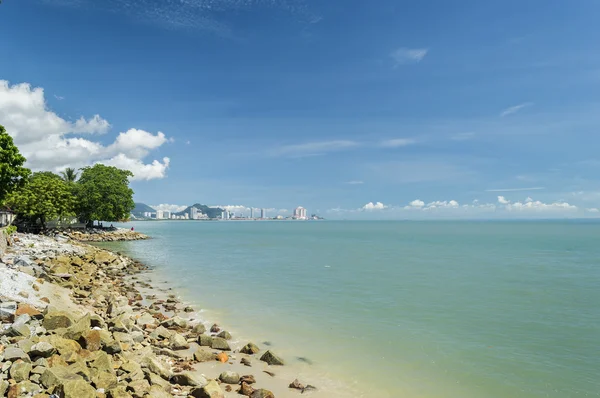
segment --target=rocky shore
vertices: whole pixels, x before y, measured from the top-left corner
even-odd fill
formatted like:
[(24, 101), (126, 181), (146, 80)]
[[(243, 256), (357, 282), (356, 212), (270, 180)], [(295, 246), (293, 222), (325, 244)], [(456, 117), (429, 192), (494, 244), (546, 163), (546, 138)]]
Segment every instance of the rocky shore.
[[(180, 397), (221, 398), (240, 395), (255, 398), (275, 397), (274, 391), (282, 391), (282, 381), (273, 376), (285, 362), (274, 353), (249, 342), (238, 349), (230, 346), (231, 334), (216, 325), (206, 325), (193, 317), (194, 309), (183, 305), (175, 295), (153, 289), (151, 285), (139, 277), (147, 268), (134, 260), (74, 240), (82, 240), (78, 234), (47, 236), (14, 234), (6, 251), (0, 254), (0, 397), (17, 398), (115, 398)], [(285, 382), (286, 395), (313, 391), (314, 387), (302, 385), (297, 379)]]
[(82, 242), (103, 242), (126, 241), (144, 240), (149, 238), (147, 235), (127, 229), (116, 228), (112, 230), (88, 229), (80, 231), (78, 230), (63, 232), (64, 235), (71, 239)]

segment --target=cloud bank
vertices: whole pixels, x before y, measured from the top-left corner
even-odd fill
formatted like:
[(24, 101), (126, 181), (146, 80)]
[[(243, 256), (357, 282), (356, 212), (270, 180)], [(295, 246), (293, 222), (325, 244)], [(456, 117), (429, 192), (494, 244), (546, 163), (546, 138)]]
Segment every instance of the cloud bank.
[(165, 177), (171, 160), (167, 157), (147, 163), (143, 161), (150, 153), (170, 141), (161, 131), (155, 134), (142, 130), (133, 128), (119, 134), (111, 145), (105, 145), (88, 137), (107, 133), (111, 127), (110, 123), (99, 115), (95, 115), (88, 119), (81, 117), (72, 123), (59, 116), (48, 107), (43, 87), (33, 87), (27, 83), (11, 85), (8, 81), (0, 80), (0, 121), (5, 127), (27, 160), (27, 167), (36, 170), (62, 171), (67, 167), (78, 168), (100, 163), (130, 170), (134, 175), (133, 180), (149, 180)]

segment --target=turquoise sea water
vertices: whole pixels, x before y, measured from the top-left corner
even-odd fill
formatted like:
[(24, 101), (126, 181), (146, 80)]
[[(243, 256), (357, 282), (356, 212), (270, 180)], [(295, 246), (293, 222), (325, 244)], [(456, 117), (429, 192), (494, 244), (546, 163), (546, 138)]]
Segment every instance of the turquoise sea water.
[(238, 335), (269, 343), (291, 363), (301, 365), (306, 377), (325, 378), (344, 383), (363, 397), (528, 397), (600, 397), (600, 223), (575, 222), (213, 222), (135, 222), (126, 225), (153, 236), (151, 241), (119, 243), (115, 247), (155, 267), (161, 278), (171, 281), (190, 301)]

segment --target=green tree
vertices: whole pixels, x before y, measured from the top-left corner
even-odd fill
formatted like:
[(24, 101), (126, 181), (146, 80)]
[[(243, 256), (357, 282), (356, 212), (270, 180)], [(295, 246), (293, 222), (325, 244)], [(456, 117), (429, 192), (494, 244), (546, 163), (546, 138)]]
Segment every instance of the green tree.
[(26, 184), (8, 195), (5, 201), (17, 215), (20, 218), (35, 222), (39, 221), (45, 229), (46, 221), (58, 218), (61, 219), (74, 216), (74, 198), (71, 190), (68, 184), (57, 175), (51, 172), (36, 172), (28, 179)]
[(65, 182), (72, 183), (76, 181), (78, 176), (76, 169), (72, 168), (66, 168), (64, 171), (60, 172), (60, 174), (62, 178)]
[(6, 131), (4, 127), (0, 124), (0, 204), (2, 204), (7, 195), (25, 184), (27, 177), (31, 174), (30, 170), (22, 166), (26, 160), (19, 152), (18, 148), (14, 144), (12, 137)]
[(129, 178), (134, 175), (129, 171), (119, 169), (115, 167), (97, 164), (92, 167), (87, 167), (83, 168), (75, 190), (76, 194), (77, 212), (80, 220), (89, 224), (95, 220), (110, 221), (117, 221), (129, 218), (130, 213), (135, 206), (133, 199), (133, 191), (129, 186)]

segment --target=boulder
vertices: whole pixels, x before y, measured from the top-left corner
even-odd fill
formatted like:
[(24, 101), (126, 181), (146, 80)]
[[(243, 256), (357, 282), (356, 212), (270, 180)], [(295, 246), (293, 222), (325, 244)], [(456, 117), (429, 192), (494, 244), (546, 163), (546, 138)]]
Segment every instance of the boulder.
[(144, 379), (141, 379), (130, 382), (127, 388), (127, 391), (130, 391), (134, 397), (144, 397), (148, 393), (150, 389), (150, 385), (148, 381)]
[(183, 386), (202, 387), (209, 383), (204, 376), (192, 373), (193, 372), (184, 372), (176, 374), (171, 378), (171, 382), (178, 385)]
[(181, 335), (177, 333), (175, 333), (170, 337), (169, 342), (169, 348), (170, 348), (174, 350), (179, 350), (188, 349), (190, 346), (186, 339)]
[[(8, 396), (9, 398), (16, 397), (22, 398), (23, 397), (30, 397), (35, 395), (33, 394), (40, 394), (43, 389), (39, 385), (28, 380), (26, 380), (14, 385), (13, 385), (9, 391)], [(12, 390), (15, 393), (11, 393)]]
[(163, 326), (158, 326), (150, 335), (150, 337), (154, 339), (167, 339), (171, 337), (171, 336), (174, 332), (171, 331), (167, 329)]
[(190, 392), (190, 396), (197, 398), (224, 398), (224, 394), (219, 385), (215, 380), (210, 380), (206, 385), (200, 388), (196, 388)]
[(66, 382), (57, 388), (58, 393), (57, 395), (63, 398), (97, 398), (96, 391), (87, 381), (81, 380), (71, 380)]
[(4, 303), (0, 303), (0, 322), (5, 322), (10, 323), (14, 320), (17, 308), (17, 303), (15, 302), (2, 302)]
[(21, 359), (25, 361), (30, 361), (30, 359), (28, 355), (21, 349), (16, 347), (7, 347), (2, 354), (3, 358), (4, 356), (4, 361), (14, 361), (18, 359)]
[(90, 314), (87, 314), (81, 318), (71, 326), (67, 330), (63, 335), (66, 338), (74, 340), (79, 340), (84, 334), (90, 330), (91, 326), (91, 321)]
[(95, 374), (97, 375), (92, 376), (91, 380), (97, 389), (103, 389), (107, 391), (114, 388), (118, 387), (118, 380), (115, 374), (110, 372), (102, 371)]
[(113, 372), (113, 366), (112, 357), (103, 351), (96, 351), (90, 355), (87, 359), (88, 363), (88, 366), (98, 372), (109, 372), (109, 373)]
[(18, 383), (22, 381), (28, 380), (31, 372), (32, 368), (31, 364), (19, 359), (13, 363), (10, 369), (10, 377)]
[(44, 318), (43, 314), (33, 306), (24, 303), (20, 303), (15, 313), (16, 317), (24, 314), (30, 315), (29, 316), (33, 319), (39, 320)]
[(198, 362), (204, 362), (213, 361), (216, 359), (216, 355), (213, 353), (208, 351), (201, 348), (199, 348), (195, 351), (194, 355), (194, 359)]
[(89, 351), (96, 351), (100, 350), (102, 346), (101, 341), (101, 335), (99, 330), (88, 330), (84, 332), (79, 340), (81, 346)]
[(151, 372), (157, 374), (163, 378), (163, 379), (168, 380), (172, 377), (172, 373), (169, 366), (161, 362), (159, 359), (152, 355), (147, 355), (141, 359), (140, 364), (143, 368), (147, 368)]
[(118, 386), (118, 387), (108, 391), (108, 397), (113, 398), (132, 398), (132, 395), (128, 392), (127, 391), (125, 386)]
[(197, 334), (202, 334), (206, 332), (206, 327), (204, 326), (205, 325), (200, 323), (195, 325), (194, 325), (192, 329), (192, 333)]
[(107, 264), (111, 263), (116, 260), (116, 257), (110, 253), (105, 251), (101, 251), (97, 252), (94, 258), (94, 262), (99, 265), (103, 264)]
[(198, 340), (197, 341), (200, 346), (212, 346), (213, 337), (207, 335), (201, 334), (198, 338)]
[(27, 314), (23, 314), (16, 318), (9, 330), (9, 336), (16, 336), (31, 337), (31, 330), (28, 324), (31, 320), (31, 317)]
[(37, 357), (48, 358), (53, 355), (56, 351), (55, 347), (50, 344), (51, 343), (45, 342), (39, 342), (31, 347), (29, 353), (30, 357), (35, 358)]
[(251, 342), (250, 342), (244, 346), (240, 351), (242, 353), (252, 355), (258, 353), (260, 350), (258, 346)]
[(216, 336), (222, 338), (226, 340), (231, 340), (232, 336), (231, 335), (228, 331), (223, 330)]
[(147, 378), (152, 386), (156, 386), (161, 388), (162, 389), (167, 392), (171, 392), (171, 385), (169, 381), (167, 381), (158, 375), (154, 373), (149, 372), (148, 371)]
[(52, 335), (50, 336), (44, 336), (40, 338), (40, 341), (46, 342), (52, 345), (57, 350), (60, 355), (67, 357), (71, 356), (82, 350), (80, 344), (75, 341), (70, 339), (66, 339), (60, 336), (56, 335)]
[(64, 311), (60, 311), (53, 307), (48, 307), (45, 314), (44, 319), (42, 326), (48, 330), (53, 330), (61, 328), (67, 328), (71, 326), (74, 322), (73, 317), (68, 312)]
[(261, 356), (260, 360), (270, 365), (284, 365), (284, 361), (279, 357), (270, 351), (267, 351)]
[(257, 389), (259, 390), (254, 390), (254, 391), (250, 396), (250, 398), (275, 398), (274, 394), (270, 391), (265, 389)]
[(40, 382), (45, 388), (50, 389), (61, 386), (68, 382), (76, 381), (80, 380), (83, 381), (82, 377), (70, 371), (67, 367), (63, 366), (53, 366), (55, 367), (47, 368), (41, 376)]
[(0, 397), (4, 397), (10, 386), (8, 382), (4, 380), (0, 379)]
[(161, 321), (161, 326), (163, 326), (169, 328), (186, 328), (188, 324), (187, 320), (177, 316), (168, 319), (162, 322)]
[(228, 342), (224, 339), (219, 337), (213, 337), (211, 346), (213, 349), (217, 349), (225, 351), (230, 351), (231, 349), (229, 346)]
[(158, 386), (154, 385), (150, 388), (148, 395), (153, 398), (172, 398), (173, 396), (162, 388)]
[(231, 371), (225, 371), (220, 374), (219, 378), (223, 383), (228, 384), (238, 384), (240, 380), (240, 377), (238, 373)]

